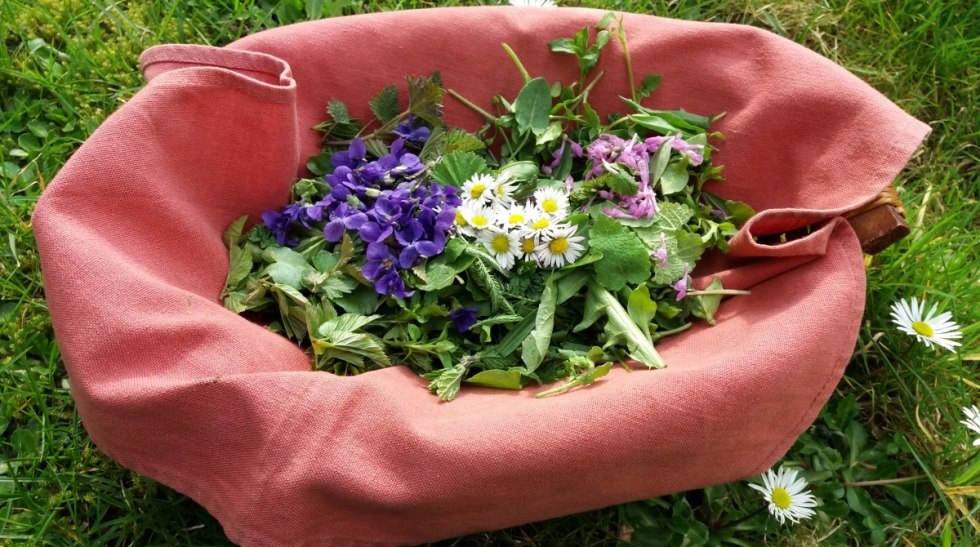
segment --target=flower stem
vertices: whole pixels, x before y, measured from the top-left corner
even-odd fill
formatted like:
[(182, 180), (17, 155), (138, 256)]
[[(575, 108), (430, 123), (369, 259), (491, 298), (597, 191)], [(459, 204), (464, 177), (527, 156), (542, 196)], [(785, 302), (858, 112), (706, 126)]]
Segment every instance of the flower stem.
[(730, 289), (712, 289), (708, 290), (690, 290), (686, 293), (693, 296), (710, 295), (751, 295), (750, 291)]
[(510, 46), (506, 43), (502, 43), (502, 46), (505, 50), (508, 55), (514, 63), (521, 74), (523, 78), (525, 83), (529, 82), (532, 79), (528, 72), (523, 65), (516, 54)]
[(446, 89), (446, 92), (453, 97), (469, 108), (473, 110), (490, 122), (496, 124), (498, 118), (473, 103), (458, 93), (451, 89)]
[(636, 90), (635, 80), (631, 61), (631, 57), (629, 52), (625, 30), (623, 26), (623, 19), (621, 15), (616, 23), (618, 24), (616, 33), (622, 46), (628, 81), (630, 89), (630, 94), (631, 98), (634, 102), (638, 101)]

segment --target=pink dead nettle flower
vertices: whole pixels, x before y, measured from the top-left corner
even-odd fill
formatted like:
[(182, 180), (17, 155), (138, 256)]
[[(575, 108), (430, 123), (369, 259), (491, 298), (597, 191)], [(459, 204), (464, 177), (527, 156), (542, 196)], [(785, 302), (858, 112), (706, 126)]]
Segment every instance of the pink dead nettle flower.
[(672, 148), (680, 152), (688, 157), (691, 164), (696, 166), (701, 164), (704, 161), (703, 154), (704, 145), (688, 143), (681, 138), (681, 133), (671, 136), (656, 136), (647, 138), (644, 143), (650, 154), (654, 153), (664, 143), (669, 142)]
[(581, 145), (570, 139), (565, 134), (561, 143), (552, 153), (553, 160), (549, 165), (545, 165), (541, 167), (543, 173), (550, 176), (560, 163), (562, 158), (562, 153), (566, 144), (570, 144), (572, 153), (575, 158), (579, 158), (583, 156), (584, 153)]
[(616, 218), (650, 218), (656, 214), (658, 210), (655, 193), (649, 182), (649, 165), (650, 157), (646, 142), (640, 143), (636, 135), (628, 141), (611, 134), (602, 134), (586, 148), (586, 155), (594, 164), (586, 178), (592, 178), (607, 172), (617, 172), (621, 164), (639, 174), (640, 180), (636, 194), (630, 196), (620, 195), (607, 191), (600, 191), (598, 196), (617, 203), (618, 208), (605, 208), (604, 213)]
[(670, 286), (679, 293), (676, 295), (676, 301), (680, 301), (686, 297), (689, 286), (690, 279), (687, 267), (685, 267), (683, 275), (680, 280)]
[(660, 244), (659, 248), (655, 251), (651, 251), (651, 257), (656, 259), (660, 268), (662, 269), (666, 268), (667, 264), (667, 250), (666, 239), (665, 234), (661, 232), (660, 237)]

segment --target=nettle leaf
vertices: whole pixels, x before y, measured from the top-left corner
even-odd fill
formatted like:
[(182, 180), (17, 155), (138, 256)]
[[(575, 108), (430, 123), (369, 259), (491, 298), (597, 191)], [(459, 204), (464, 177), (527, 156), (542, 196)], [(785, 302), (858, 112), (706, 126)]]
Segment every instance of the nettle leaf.
[(687, 161), (679, 161), (668, 164), (660, 179), (661, 190), (664, 195), (669, 195), (677, 193), (685, 189), (688, 185), (690, 176), (687, 169)]
[(663, 77), (659, 74), (647, 74), (643, 79), (640, 86), (637, 91), (637, 98), (642, 99), (647, 97), (660, 86)]
[(471, 133), (458, 128), (448, 131), (445, 138), (445, 148), (447, 152), (459, 152), (476, 151), (484, 149), (486, 146), (483, 141)]
[(334, 122), (338, 124), (347, 124), (351, 123), (351, 120), (347, 106), (342, 102), (336, 99), (331, 99), (327, 106), (327, 113)]
[(369, 104), (372, 111), (379, 120), (384, 123), (388, 122), (398, 116), (400, 112), (398, 104), (398, 93), (397, 88), (393, 85), (387, 85), (374, 97), (371, 99)]
[(556, 283), (553, 277), (549, 277), (545, 284), (535, 317), (535, 328), (522, 344), (522, 360), (525, 365), (527, 373), (532, 373), (538, 368), (545, 357), (550, 344), (554, 326), (555, 312), (557, 304), (557, 294)]
[(590, 232), (589, 241), (590, 246), (602, 254), (602, 259), (594, 264), (598, 280), (602, 286), (610, 290), (619, 290), (629, 283), (641, 283), (649, 278), (651, 265), (649, 251), (632, 231), (614, 219), (604, 215), (597, 218)]
[(434, 126), (442, 125), (442, 102), (444, 91), (440, 84), (430, 78), (407, 76), (409, 99), (408, 111)]
[(505, 370), (495, 369), (485, 370), (478, 373), (465, 380), (468, 383), (489, 387), (504, 389), (520, 390), (523, 386), (523, 380), (522, 369), (518, 367), (513, 367)]
[(430, 381), (428, 388), (430, 392), (436, 393), (440, 400), (445, 401), (451, 401), (455, 399), (460, 389), (461, 383), (468, 369), (465, 364), (460, 363), (451, 368), (434, 371), (421, 375)]
[(451, 152), (447, 154), (436, 164), (431, 168), (431, 177), (441, 184), (461, 188), (465, 182), (476, 174), (489, 172), (486, 160), (470, 150), (465, 152)]
[(676, 282), (683, 276), (685, 271), (689, 273), (693, 270), (696, 262), (704, 252), (704, 244), (698, 235), (684, 231), (665, 235), (667, 250), (667, 264), (665, 268), (654, 267), (653, 283), (657, 284), (666, 285)]
[(551, 100), (550, 87), (544, 78), (537, 77), (527, 82), (518, 95), (514, 103), (515, 119), (520, 133), (525, 133), (530, 130), (536, 136), (541, 135), (548, 129), (551, 106)]
[(693, 209), (687, 205), (674, 202), (667, 201), (659, 203), (659, 210), (656, 216), (656, 227), (664, 231), (671, 232), (679, 230), (685, 226), (694, 215)]

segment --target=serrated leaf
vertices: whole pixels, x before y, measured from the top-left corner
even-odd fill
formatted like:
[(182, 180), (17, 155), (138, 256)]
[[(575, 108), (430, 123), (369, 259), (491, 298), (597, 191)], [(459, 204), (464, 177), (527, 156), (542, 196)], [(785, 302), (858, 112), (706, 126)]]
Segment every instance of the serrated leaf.
[(238, 218), (230, 224), (223, 234), (223, 240), (226, 247), (230, 249), (234, 246), (236, 246), (241, 239), (244, 227), (248, 219), (248, 215), (245, 215)]
[(387, 85), (374, 97), (370, 100), (369, 104), (372, 111), (379, 120), (384, 123), (388, 122), (398, 116), (400, 112), (398, 104), (398, 93), (397, 88), (393, 85)]
[(607, 172), (597, 178), (605, 185), (618, 194), (632, 196), (638, 191), (639, 185), (633, 176), (624, 171), (619, 171), (615, 172)]
[(444, 89), (430, 78), (426, 78), (407, 76), (409, 100), (408, 111), (434, 126), (442, 125), (442, 101)]
[(327, 109), (327, 113), (334, 122), (338, 124), (350, 124), (351, 120), (348, 109), (344, 103), (336, 99), (332, 99), (328, 102)]
[(322, 337), (332, 337), (338, 334), (355, 331), (381, 317), (380, 315), (372, 315), (368, 316), (352, 313), (347, 313), (328, 321), (322, 325), (318, 332)]
[(637, 236), (630, 230), (614, 219), (603, 215), (596, 219), (590, 233), (589, 245), (602, 254), (602, 259), (594, 264), (597, 279), (602, 285), (610, 290), (619, 290), (629, 283), (641, 283), (650, 277), (651, 262), (649, 252)]
[(461, 188), (466, 181), (478, 173), (486, 173), (488, 169), (486, 160), (472, 152), (449, 152), (439, 162), (432, 167), (431, 172), (432, 178), (441, 184)]
[(640, 86), (637, 91), (637, 98), (642, 99), (647, 97), (660, 86), (662, 79), (661, 75), (657, 74), (647, 74), (643, 79)]
[(330, 276), (325, 281), (317, 290), (328, 299), (333, 300), (339, 298), (344, 295), (348, 294), (358, 287), (358, 283), (352, 279), (342, 276)]
[(551, 107), (551, 100), (550, 89), (545, 79), (538, 77), (532, 79), (526, 83), (516, 98), (514, 105), (515, 120), (520, 133), (525, 133), (529, 131), (536, 135), (541, 135), (546, 131), (549, 125), (549, 119)]
[(252, 255), (247, 247), (238, 247), (237, 244), (230, 249), (230, 264), (225, 286), (229, 288), (237, 287), (243, 281), (244, 281), (251, 272), (253, 264)]
[(425, 378), (430, 380), (429, 391), (434, 393), (443, 401), (452, 401), (458, 394), (463, 379), (467, 371), (467, 367), (462, 364), (458, 364), (450, 368), (431, 372), (421, 375)]
[(483, 150), (486, 146), (484, 142), (473, 134), (461, 129), (453, 129), (446, 134), (445, 141), (446, 152), (463, 152)]
[[(477, 284), (484, 290), (490, 298), (492, 311), (501, 311), (508, 314), (514, 314), (514, 309), (506, 297), (503, 286), (494, 274), (491, 268), (499, 270), (499, 266), (494, 259), (485, 253), (472, 252), (477, 257), (467, 270), (475, 279)], [(469, 247), (466, 252), (471, 253)]]

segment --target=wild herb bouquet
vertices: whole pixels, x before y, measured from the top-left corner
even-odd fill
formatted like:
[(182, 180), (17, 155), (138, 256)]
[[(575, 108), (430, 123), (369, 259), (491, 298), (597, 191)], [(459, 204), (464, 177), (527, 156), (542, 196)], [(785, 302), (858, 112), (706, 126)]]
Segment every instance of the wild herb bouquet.
[[(530, 76), (511, 47), (503, 46), (526, 82), (513, 101), (497, 95), (494, 115), (442, 85), (440, 76), (407, 77), (407, 107), (401, 107), (397, 87), (388, 85), (369, 102), (375, 119), (363, 124), (351, 117), (346, 106), (334, 98), (327, 107), (328, 119), (317, 127), (323, 134), (324, 151), (307, 164), (314, 176), (294, 183), (291, 204), (262, 214), (262, 222), (245, 233), (246, 216), (231, 225), (224, 236), (230, 251), (230, 267), (223, 299), (226, 308), (264, 321), (311, 351), (315, 367), (339, 374), (354, 374), (395, 364), (406, 364), (430, 381), (429, 389), (446, 401), (456, 397), (463, 383), (509, 389), (567, 379), (539, 397), (592, 383), (617, 363), (636, 362), (653, 369), (666, 366), (653, 344), (662, 337), (688, 329), (692, 316), (710, 322), (726, 291), (716, 279), (704, 290), (692, 290), (689, 276), (705, 249), (727, 250), (727, 240), (753, 212), (746, 204), (723, 199), (701, 190), (706, 181), (720, 179), (721, 166), (712, 166), (709, 126), (714, 119), (684, 111), (653, 110), (639, 104), (659, 85), (659, 76), (648, 75), (636, 86), (622, 21), (609, 13), (596, 26), (550, 43), (551, 51), (574, 55), (579, 65), (579, 80), (569, 85)], [(610, 114), (605, 122), (587, 100), (604, 73), (595, 71), (601, 51), (614, 38), (621, 43), (628, 79), (627, 114)], [(487, 122), (476, 134), (444, 125), (440, 106), (446, 93), (477, 111)]]

